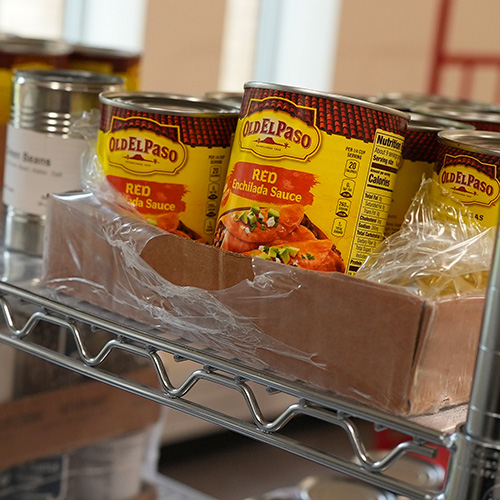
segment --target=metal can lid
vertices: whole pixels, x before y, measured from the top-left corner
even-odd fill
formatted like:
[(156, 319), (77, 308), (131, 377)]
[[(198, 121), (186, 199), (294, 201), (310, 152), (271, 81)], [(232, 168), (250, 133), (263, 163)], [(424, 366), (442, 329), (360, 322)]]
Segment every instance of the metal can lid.
[(438, 132), (442, 130), (452, 129), (469, 130), (473, 130), (476, 128), (472, 125), (467, 123), (434, 116), (424, 115), (410, 111), (410, 121), (408, 125), (408, 130), (412, 131), (431, 132)]
[(239, 115), (238, 110), (233, 106), (222, 103), (215, 100), (193, 96), (177, 94), (167, 94), (152, 92), (147, 93), (134, 91), (124, 92), (116, 92), (111, 91), (100, 94), (100, 102), (107, 105), (134, 111), (140, 111), (171, 115), (192, 116), (204, 116)]
[(380, 489), (357, 480), (342, 478), (331, 476), (309, 476), (300, 482), (298, 487), (301, 500), (396, 500), (396, 496), (389, 492)]
[(289, 487), (285, 487), (270, 491), (256, 497), (249, 497), (244, 500), (299, 500), (299, 494), (298, 490), (294, 485)]
[(434, 94), (425, 94), (406, 92), (388, 92), (378, 94), (378, 102), (387, 104), (388, 105), (392, 103), (395, 104), (403, 102), (413, 107), (422, 105), (437, 106), (441, 106), (466, 107), (472, 109), (484, 111), (491, 111), (495, 112), (500, 110), (500, 106), (490, 103), (475, 101), (468, 99), (445, 96)]
[(136, 59), (141, 57), (141, 53), (137, 52), (91, 46), (79, 44), (72, 44), (71, 47), (72, 55), (80, 55), (91, 58), (89, 57), (100, 59)]
[(59, 56), (63, 56), (69, 54), (71, 51), (71, 45), (61, 40), (50, 40), (33, 38), (29, 38), (13, 35), (5, 35), (0, 36), (0, 52), (19, 55)]
[(342, 95), (330, 93), (309, 89), (284, 85), (263, 82), (249, 81), (244, 84), (244, 89), (250, 88), (267, 89), (301, 94), (319, 97), (325, 99), (343, 102), (357, 106), (376, 110), (401, 117), (409, 121), (409, 114), (400, 110), (368, 101)]
[(216, 100), (239, 108), (241, 106), (241, 102), (243, 97), (243, 92), (233, 92), (215, 91), (212, 92), (206, 92), (204, 95), (206, 98)]
[(438, 139), (441, 143), (469, 151), (492, 156), (500, 156), (500, 132), (476, 130), (469, 131), (455, 130), (446, 130), (438, 132)]
[(477, 108), (466, 105), (456, 106), (458, 105), (442, 105), (444, 104), (432, 105), (429, 104), (423, 105), (414, 106), (411, 111), (425, 115), (446, 118), (459, 121), (471, 121), (489, 123), (495, 123), (500, 124), (500, 110), (496, 111), (492, 108), (486, 109)]
[(101, 92), (105, 86), (124, 86), (124, 79), (119, 76), (81, 70), (59, 69), (41, 70), (43, 69), (36, 69), (32, 70), (16, 70), (14, 73), (14, 84), (32, 84), (37, 87), (55, 90), (63, 90), (87, 92)]

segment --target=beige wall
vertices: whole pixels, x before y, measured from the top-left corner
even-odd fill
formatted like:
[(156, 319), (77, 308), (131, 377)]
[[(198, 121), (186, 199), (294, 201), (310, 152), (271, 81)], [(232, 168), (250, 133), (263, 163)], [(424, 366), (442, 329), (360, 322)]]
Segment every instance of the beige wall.
[(225, 0), (149, 0), (146, 24), (141, 76), (141, 90), (198, 95), (210, 90), (217, 90), (219, 59), (222, 43), (222, 32)]
[[(370, 93), (389, 91), (424, 92), (428, 90), (435, 39), (437, 31), (437, 18), (440, 2), (436, 0), (379, 0), (372, 2), (368, 0), (344, 0), (343, 5), (336, 70), (335, 91), (341, 92)], [(500, 13), (500, 2), (496, 0), (451, 0), (448, 35), (446, 41), (447, 50), (456, 53), (496, 54), (500, 58), (500, 31), (497, 26)], [(482, 67), (474, 75), (472, 98), (483, 101), (493, 101), (496, 74), (491, 67)], [(440, 93), (452, 96), (459, 96), (461, 75), (457, 68), (448, 68), (443, 76), (443, 85)]]
[(427, 84), (436, 9), (438, 2), (434, 0), (403, 1), (399, 0), (344, 0), (342, 8), (335, 77), (334, 90), (339, 93), (370, 94), (388, 91), (422, 92)]
[[(367, 95), (387, 91), (412, 92), (426, 92), (428, 88), (439, 0), (344, 0), (341, 13), (340, 33), (335, 65), (335, 79), (332, 92)], [(143, 90), (151, 90), (200, 94), (209, 90), (217, 90), (220, 51), (222, 43), (223, 20), (225, 0), (149, 0), (142, 78)], [(500, 15), (500, 2), (496, 0), (454, 0), (448, 43), (450, 50), (500, 53), (500, 31), (497, 26)], [(490, 69), (483, 69), (475, 77), (473, 98), (484, 101), (493, 101), (496, 74)], [(458, 94), (459, 77), (455, 70), (447, 72), (442, 93), (453, 96)]]

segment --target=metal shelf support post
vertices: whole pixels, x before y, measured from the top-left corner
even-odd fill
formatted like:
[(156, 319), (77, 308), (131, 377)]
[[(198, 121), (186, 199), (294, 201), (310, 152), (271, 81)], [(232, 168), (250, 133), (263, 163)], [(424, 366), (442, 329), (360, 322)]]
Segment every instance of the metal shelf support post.
[(500, 337), (500, 232), (497, 228), (497, 237), (486, 298), (479, 346), (467, 419), (460, 432), (456, 433), (454, 446), (456, 450), (451, 462), (445, 493), (446, 500), (491, 500), (500, 498)]

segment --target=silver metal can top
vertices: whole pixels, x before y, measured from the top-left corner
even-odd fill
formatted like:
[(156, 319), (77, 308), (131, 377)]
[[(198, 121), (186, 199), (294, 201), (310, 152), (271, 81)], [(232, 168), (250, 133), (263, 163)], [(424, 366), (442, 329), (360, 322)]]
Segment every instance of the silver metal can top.
[(6, 34), (2, 34), (0, 37), (0, 53), (16, 55), (41, 56), (63, 56), (68, 55), (71, 51), (71, 45), (61, 40), (52, 40), (33, 38), (29, 38)]
[(127, 92), (110, 92), (102, 92), (99, 98), (101, 103), (107, 105), (134, 111), (143, 111), (169, 115), (192, 116), (207, 116), (238, 115), (238, 111), (234, 106), (206, 98), (202, 98), (196, 96), (150, 92), (131, 91)]
[(444, 130), (438, 133), (438, 139), (441, 143), (455, 147), (460, 149), (482, 154), (493, 156), (500, 156), (500, 132), (476, 130), (469, 131), (455, 130)]
[(110, 59), (135, 59), (141, 57), (141, 53), (123, 50), (90, 46), (81, 44), (75, 44), (71, 46), (72, 57), (75, 54), (79, 54), (86, 57), (99, 59), (103, 58)]
[(357, 480), (332, 476), (310, 476), (301, 481), (298, 487), (300, 500), (396, 500), (396, 496), (389, 492), (380, 489)]
[(10, 122), (12, 126), (45, 133), (60, 135), (68, 135), (73, 122), (87, 112), (93, 109), (99, 109), (99, 93), (108, 90), (122, 90), (124, 86), (124, 79), (118, 76), (78, 70), (53, 69), (49, 70), (19, 70), (14, 72), (12, 105)]
[(30, 70), (16, 70), (14, 73), (14, 84), (30, 84), (37, 87), (53, 90), (71, 91), (78, 92), (89, 92), (95, 94), (102, 93), (103, 89), (111, 86), (116, 87), (123, 85), (123, 78), (118, 76), (81, 70), (61, 69), (52, 69), (48, 70), (36, 69)]
[(431, 132), (436, 132), (449, 129), (472, 130), (476, 128), (472, 125), (467, 123), (440, 117), (418, 114), (420, 113), (410, 112), (410, 121), (408, 125), (408, 130), (414, 131)]
[(206, 92), (204, 95), (206, 98), (215, 100), (226, 104), (231, 105), (239, 109), (241, 107), (241, 103), (243, 96), (243, 92), (233, 92), (215, 91), (213, 92)]
[(449, 119), (458, 121), (491, 123), (496, 125), (500, 125), (500, 110), (496, 111), (492, 109), (483, 109), (466, 105), (450, 105), (438, 104), (434, 105), (430, 104), (414, 106), (411, 111), (425, 115)]
[(376, 102), (381, 104), (392, 105), (404, 104), (411, 109), (417, 106), (460, 107), (472, 110), (486, 112), (500, 112), (500, 106), (492, 103), (481, 102), (468, 99), (445, 96), (433, 94), (423, 94), (407, 92), (388, 92), (378, 94)]

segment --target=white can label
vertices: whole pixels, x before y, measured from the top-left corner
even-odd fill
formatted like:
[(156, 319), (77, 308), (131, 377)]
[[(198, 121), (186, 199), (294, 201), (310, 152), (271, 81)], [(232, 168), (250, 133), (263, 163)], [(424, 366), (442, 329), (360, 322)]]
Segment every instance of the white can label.
[(85, 139), (49, 135), (35, 131), (17, 128), (9, 124), (7, 128), (5, 166), (4, 164), (4, 174), (3, 199), (5, 204), (11, 206), (20, 211), (36, 215), (42, 215), (46, 214), (47, 200), (49, 193), (58, 193), (81, 189), (81, 157), (87, 149), (87, 143)]

